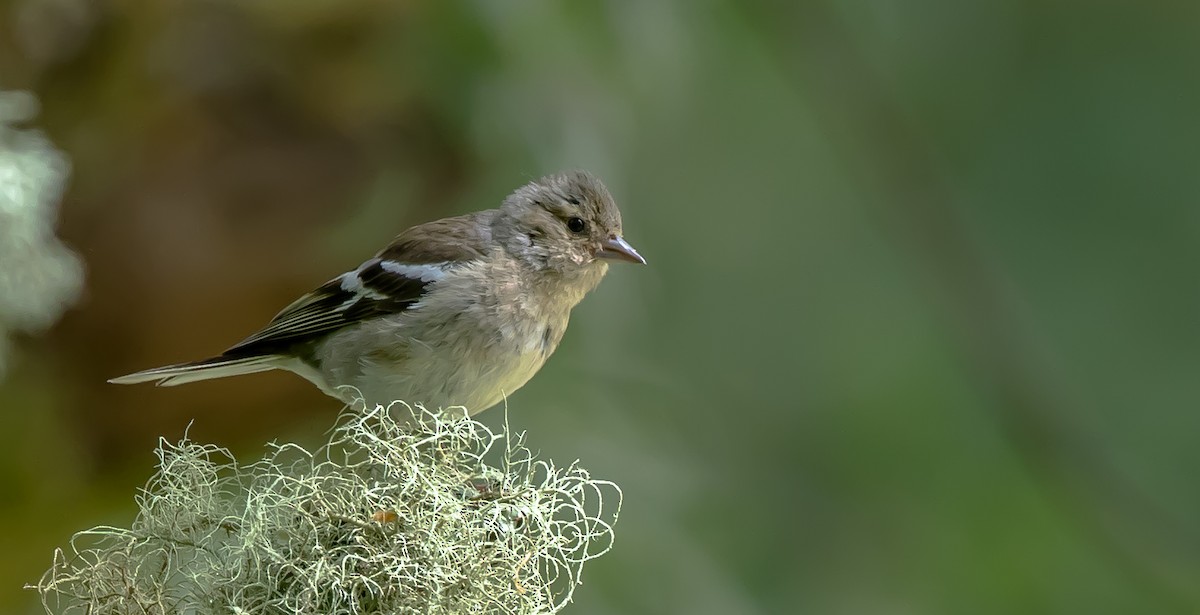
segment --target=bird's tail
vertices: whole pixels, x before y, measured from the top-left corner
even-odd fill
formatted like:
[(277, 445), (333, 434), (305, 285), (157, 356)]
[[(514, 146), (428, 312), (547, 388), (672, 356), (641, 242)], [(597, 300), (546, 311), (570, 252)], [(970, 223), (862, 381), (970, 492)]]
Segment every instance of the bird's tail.
[(108, 383), (121, 384), (131, 384), (155, 381), (157, 386), (173, 386), (203, 380), (260, 372), (278, 368), (285, 359), (278, 355), (262, 355), (249, 357), (215, 357), (198, 361), (165, 366), (146, 370), (110, 379)]

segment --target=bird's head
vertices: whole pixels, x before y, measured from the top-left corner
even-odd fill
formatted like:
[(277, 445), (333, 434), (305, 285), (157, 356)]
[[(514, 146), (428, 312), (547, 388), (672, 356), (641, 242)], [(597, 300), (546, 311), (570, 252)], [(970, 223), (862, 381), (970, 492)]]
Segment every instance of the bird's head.
[(583, 171), (573, 171), (544, 177), (519, 188), (506, 199), (501, 207), (499, 219), (501, 240), (509, 251), (538, 270), (569, 276), (603, 273), (609, 261), (623, 261), (641, 264), (646, 262), (622, 236), (621, 213), (607, 189), (595, 176)]

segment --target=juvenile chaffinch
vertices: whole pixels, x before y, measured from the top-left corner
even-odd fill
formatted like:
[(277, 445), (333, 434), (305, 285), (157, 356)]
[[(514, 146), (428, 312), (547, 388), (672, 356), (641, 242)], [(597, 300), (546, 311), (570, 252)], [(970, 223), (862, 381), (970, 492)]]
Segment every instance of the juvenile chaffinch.
[(121, 384), (155, 381), (164, 386), (276, 369), (290, 370), (311, 381), (327, 394), (348, 403), (360, 399), (372, 404), (402, 400), (431, 408), (462, 406), (471, 414), (487, 409), (524, 385), (554, 352), (566, 329), (571, 309), (603, 279), (610, 261), (646, 262), (622, 237), (621, 214), (604, 184), (587, 172), (575, 171), (543, 177), (512, 192), (498, 208), (430, 222), (406, 230), (374, 257), (296, 300), (274, 317), (266, 327), (213, 358), (146, 370), (109, 380)]

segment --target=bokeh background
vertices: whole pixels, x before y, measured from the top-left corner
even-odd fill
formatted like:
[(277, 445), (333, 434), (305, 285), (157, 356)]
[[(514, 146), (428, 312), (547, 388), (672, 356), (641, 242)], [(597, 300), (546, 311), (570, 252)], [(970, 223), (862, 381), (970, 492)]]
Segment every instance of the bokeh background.
[[(0, 89), (31, 91), (41, 103), (35, 126), (71, 161), (71, 175), (57, 212), (57, 233), (85, 267), (82, 291), (56, 325), (39, 333), (13, 333), (0, 402), (0, 612), (36, 613), (36, 595), (26, 589), (76, 529), (131, 521), (135, 491), (151, 473), (156, 438), (189, 435), (254, 457), (270, 439), (319, 440), (339, 408), (296, 376), (267, 374), (167, 389), (107, 386), (106, 377), (212, 354), (257, 328), (292, 298), (361, 261), (407, 225), (495, 205), (512, 188), (544, 173), (580, 166), (603, 176), (623, 207), (627, 237), (650, 260), (648, 268), (620, 267), (576, 311), (564, 344), (542, 373), (511, 399), (509, 417), (548, 457), (582, 462), (626, 490), (616, 549), (589, 568), (572, 613), (1167, 613), (1200, 611), (1200, 102), (1200, 3), (1057, 0), (473, 2), (397, 0), (0, 0)], [(21, 259), (8, 258), (0, 271), (36, 289)]]

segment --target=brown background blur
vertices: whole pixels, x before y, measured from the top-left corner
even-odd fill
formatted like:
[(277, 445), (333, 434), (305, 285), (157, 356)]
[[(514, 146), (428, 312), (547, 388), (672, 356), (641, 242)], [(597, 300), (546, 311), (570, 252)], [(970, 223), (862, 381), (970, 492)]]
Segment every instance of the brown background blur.
[(134, 370), (211, 355), (256, 329), (293, 298), (359, 262), (411, 223), (493, 206), (512, 188), (544, 173), (580, 166), (603, 176), (623, 207), (627, 238), (650, 260), (649, 268), (617, 267), (576, 312), (562, 349), (538, 376), (510, 400), (510, 421), (549, 457), (583, 464), (626, 489), (615, 551), (590, 566), (571, 613), (1162, 613), (1200, 610), (1200, 446), (1200, 275), (1200, 79), (1200, 3), (1055, 0), (500, 2), (257, 0), (0, 0), (0, 89), (30, 89), (42, 103), (36, 125), (71, 159), (73, 171), (59, 216), (59, 235), (86, 263), (85, 296), (45, 335), (18, 337), (0, 400), (0, 612), (35, 612), (36, 595), (26, 590), (73, 531), (99, 524), (128, 525), (158, 437), (191, 436), (253, 457), (272, 438), (318, 442), (339, 407), (296, 376), (265, 374), (171, 388), (111, 386), (104, 379)]

